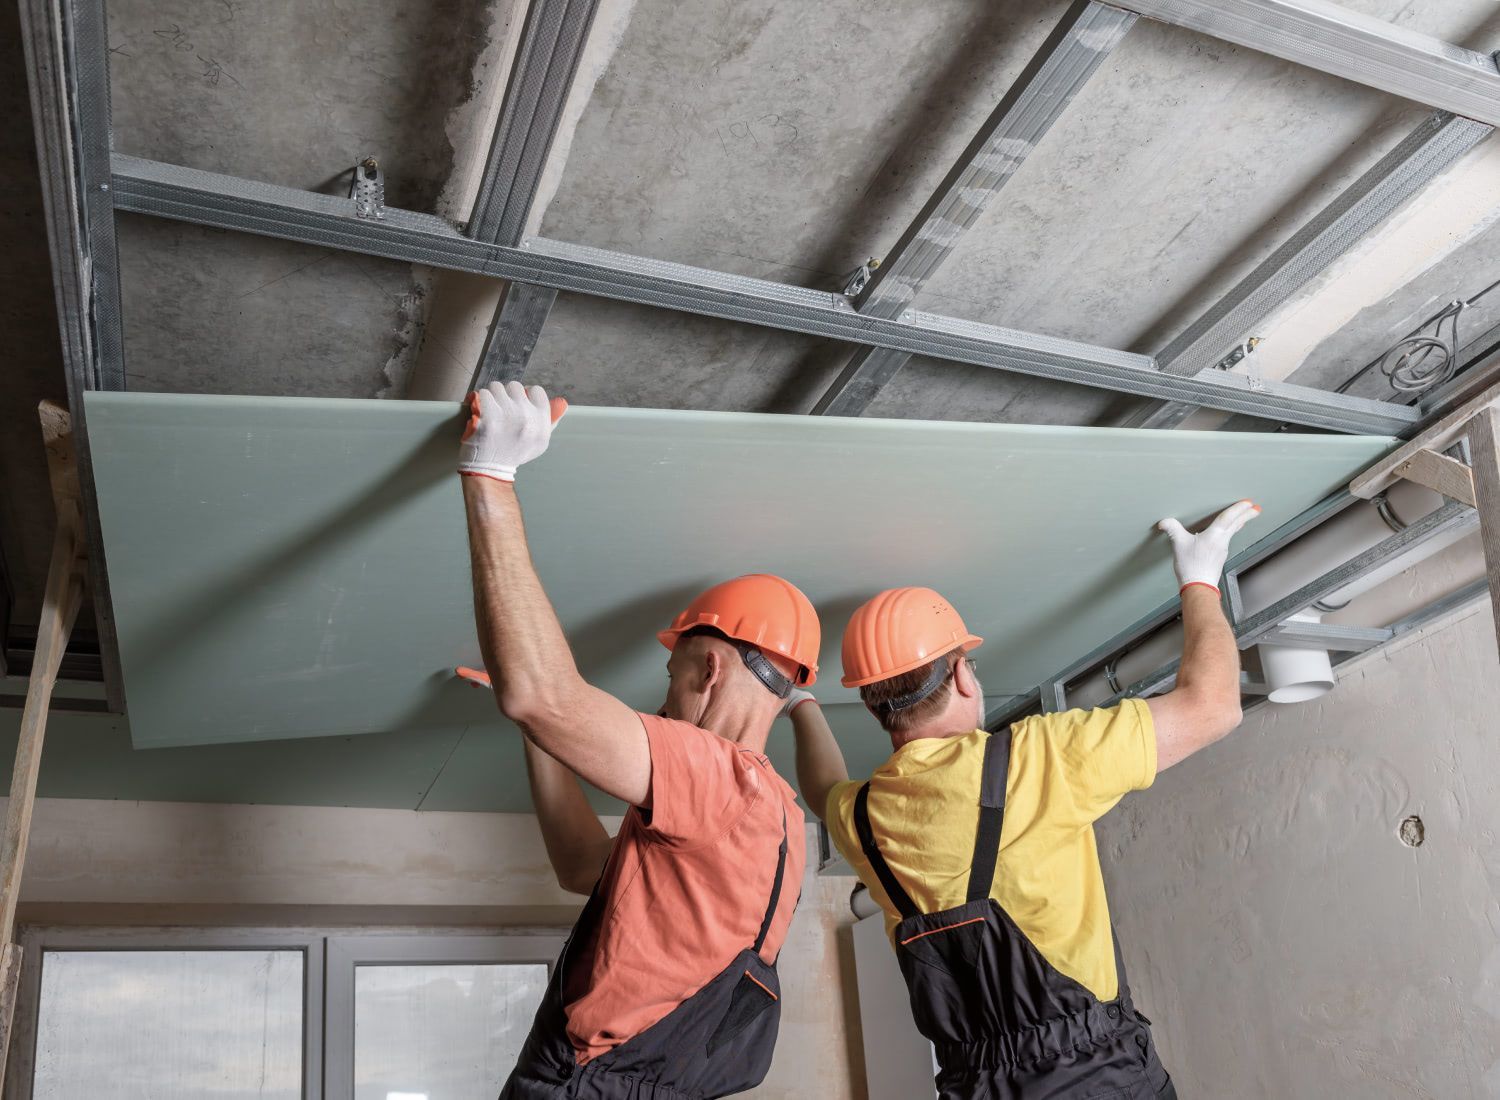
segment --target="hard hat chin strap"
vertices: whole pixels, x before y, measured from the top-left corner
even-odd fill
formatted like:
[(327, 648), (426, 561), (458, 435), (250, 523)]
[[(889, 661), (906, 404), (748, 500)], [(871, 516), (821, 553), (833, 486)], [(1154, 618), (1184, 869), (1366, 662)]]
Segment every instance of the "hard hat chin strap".
[(766, 688), (779, 698), (785, 700), (790, 694), (794, 685), (794, 681), (786, 676), (755, 646), (731, 638), (731, 642), (739, 652), (746, 666)]
[(914, 706), (931, 696), (946, 682), (956, 666), (944, 659), (935, 662), (925, 681), (910, 692), (879, 703), (874, 709), (883, 714), (887, 714)]

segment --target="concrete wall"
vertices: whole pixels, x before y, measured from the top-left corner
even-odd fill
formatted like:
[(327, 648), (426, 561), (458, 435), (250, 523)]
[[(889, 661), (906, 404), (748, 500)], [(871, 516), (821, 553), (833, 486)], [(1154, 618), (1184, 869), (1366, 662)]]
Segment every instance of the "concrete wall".
[[(38, 802), (23, 891), (23, 923), (198, 924), (346, 924), (568, 926), (581, 900), (559, 890), (552, 879), (534, 817), (526, 815), (48, 799)], [(816, 1096), (823, 1100), (849, 1100), (865, 1095), (852, 967), (842, 958), (850, 951), (848, 879), (820, 879), (809, 873), (804, 881), (801, 907), (779, 962), (784, 994), (783, 1027), (772, 1071), (753, 1096), (774, 1100)]]
[[(1338, 687), (1317, 704), (1255, 710), (1230, 739), (1162, 775), (1151, 791), (1128, 799), (1099, 829), (1112, 905), (1137, 998), (1151, 1018), (1183, 1099), (1286, 1097), (1439, 1098), (1500, 1097), (1500, 684), (1491, 614), (1483, 604), (1459, 621), (1346, 667)], [(1425, 843), (1411, 848), (1400, 837), (1401, 822), (1414, 814), (1425, 824)]]

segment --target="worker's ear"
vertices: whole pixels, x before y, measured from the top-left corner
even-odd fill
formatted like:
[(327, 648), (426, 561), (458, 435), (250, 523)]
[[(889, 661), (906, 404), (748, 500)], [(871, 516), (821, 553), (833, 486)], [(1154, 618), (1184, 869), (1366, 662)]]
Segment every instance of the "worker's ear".
[(960, 659), (955, 667), (953, 680), (956, 688), (961, 695), (966, 698), (972, 698), (977, 697), (980, 691), (980, 685), (967, 659)]
[(702, 673), (704, 678), (699, 690), (706, 691), (717, 685), (723, 679), (725, 672), (723, 657), (717, 646), (704, 646)]

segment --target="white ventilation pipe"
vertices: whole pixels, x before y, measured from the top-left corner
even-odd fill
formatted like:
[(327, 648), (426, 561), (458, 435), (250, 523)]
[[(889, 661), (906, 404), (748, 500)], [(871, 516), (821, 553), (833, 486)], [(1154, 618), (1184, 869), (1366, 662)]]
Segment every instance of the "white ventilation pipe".
[[(1359, 501), (1238, 577), (1244, 615), (1253, 615), (1441, 507), (1445, 499), (1435, 492), (1405, 480), (1396, 482), (1385, 495), (1385, 503)], [(1073, 706), (1094, 706), (1155, 671), (1181, 653), (1181, 624), (1174, 623), (1152, 634), (1112, 664), (1072, 686), (1068, 703)], [(1304, 702), (1330, 691), (1334, 681), (1328, 651), (1263, 643), (1258, 647), (1272, 702)], [(1319, 623), (1323, 613), (1340, 609), (1360, 595), (1463, 538), (1469, 532), (1459, 528), (1426, 540), (1384, 565), (1356, 579), (1290, 620)]]
[[(1286, 704), (1306, 702), (1324, 695), (1333, 688), (1335, 681), (1330, 655), (1328, 650), (1264, 643), (1258, 647), (1263, 676), (1269, 689), (1267, 696), (1271, 703)], [(1321, 623), (1321, 612), (1310, 609), (1292, 616), (1286, 621), (1300, 623)]]

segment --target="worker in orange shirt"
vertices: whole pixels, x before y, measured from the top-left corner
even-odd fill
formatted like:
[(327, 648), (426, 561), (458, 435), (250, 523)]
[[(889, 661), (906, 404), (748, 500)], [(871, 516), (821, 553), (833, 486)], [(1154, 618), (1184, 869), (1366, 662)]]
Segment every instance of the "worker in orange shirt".
[[(820, 639), (817, 613), (802, 592), (778, 577), (755, 574), (716, 585), (698, 596), (659, 637), (669, 651), (667, 699), (657, 715), (640, 714), (582, 679), (530, 558), (514, 481), (518, 467), (542, 454), (565, 404), (513, 382), (473, 393), (459, 463), (469, 528), (479, 640), (500, 709), (522, 729), (534, 801), (549, 856), (561, 886), (590, 897), (563, 950), (521, 1056), (501, 1096), (507, 1100), (720, 1097), (755, 1087), (769, 1068), (781, 1013), (775, 961), (797, 903), (805, 862), (804, 819), (793, 794), (762, 753), (770, 729), (795, 687), (814, 683)], [(629, 806), (618, 836), (610, 837), (584, 798), (580, 777)]]
[(1016, 1100), (1103, 1097), (1138, 1100), (1175, 1097), (1169, 1076), (1157, 1057), (1146, 1018), (1134, 1009), (1112, 930), (1092, 824), (1130, 791), (1149, 787), (1157, 773), (1227, 734), (1240, 722), (1240, 671), (1236, 642), (1220, 606), (1218, 588), (1231, 537), (1260, 509), (1246, 500), (1226, 509), (1202, 534), (1190, 534), (1174, 519), (1160, 524), (1171, 539), (1182, 604), (1184, 646), (1175, 688), (1150, 700), (1128, 699), (1117, 707), (1033, 716), (992, 734), (984, 730), (984, 695), (968, 654), (982, 644), (948, 603), (930, 588), (885, 590), (854, 613), (843, 639), (843, 685), (853, 687), (890, 737), (894, 753), (866, 782), (848, 782), (843, 757), (816, 708), (793, 701), (801, 792), (886, 915), (918, 1028), (934, 1045), (942, 1100)]

